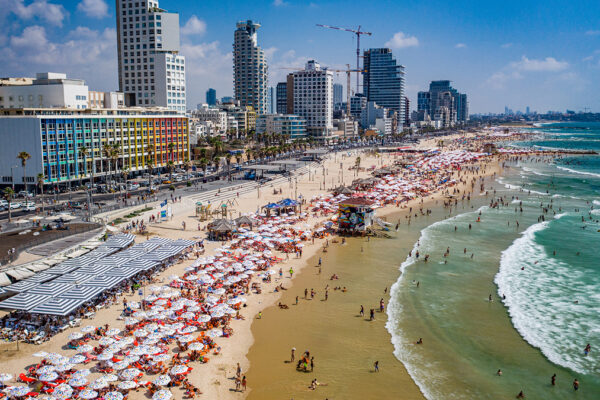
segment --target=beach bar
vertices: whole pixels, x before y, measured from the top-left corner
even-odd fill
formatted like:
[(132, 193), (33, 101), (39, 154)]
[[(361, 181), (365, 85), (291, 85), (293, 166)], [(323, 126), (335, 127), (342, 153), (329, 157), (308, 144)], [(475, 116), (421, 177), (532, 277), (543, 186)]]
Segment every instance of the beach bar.
[(350, 199), (343, 200), (339, 203), (337, 223), (338, 221), (338, 229), (341, 234), (348, 234), (353, 235), (357, 234), (364, 235), (366, 232), (368, 227), (372, 225), (375, 215), (375, 211), (373, 207), (373, 202), (364, 198), (348, 198)]

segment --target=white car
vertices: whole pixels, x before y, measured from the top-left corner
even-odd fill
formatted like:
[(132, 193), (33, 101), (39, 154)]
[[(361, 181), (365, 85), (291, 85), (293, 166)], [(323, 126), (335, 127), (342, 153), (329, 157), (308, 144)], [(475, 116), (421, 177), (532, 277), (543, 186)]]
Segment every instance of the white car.
[(1, 201), (0, 199), (0, 207), (2, 207), (7, 208), (8, 206), (8, 202), (6, 200), (2, 199)]
[(21, 203), (16, 202), (16, 203), (14, 202), (10, 204), (10, 208), (13, 209), (20, 209), (22, 205), (21, 204)]
[(33, 197), (33, 194), (29, 192), (23, 190), (18, 192), (18, 196), (21, 197), (29, 198)]
[(23, 208), (23, 210), (28, 212), (31, 211), (36, 211), (37, 208), (35, 204), (33, 203), (27, 203)]

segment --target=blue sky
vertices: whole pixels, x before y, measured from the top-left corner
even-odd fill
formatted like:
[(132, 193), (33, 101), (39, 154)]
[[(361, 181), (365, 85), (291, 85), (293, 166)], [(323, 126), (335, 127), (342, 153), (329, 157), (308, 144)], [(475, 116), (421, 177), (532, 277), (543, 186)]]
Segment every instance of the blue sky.
[[(406, 91), (414, 109), (417, 91), (426, 89), (430, 80), (451, 79), (458, 90), (468, 94), (471, 112), (502, 112), (505, 105), (522, 110), (527, 106), (539, 111), (589, 108), (600, 113), (600, 0), (559, 1), (555, 0), (453, 1), (296, 1), (292, 0), (246, 1), (208, 1), (159, 0), (160, 7), (179, 13), (182, 27), (182, 52), (187, 59), (188, 108), (204, 100), (204, 93), (209, 86), (215, 88), (219, 97), (232, 94), (232, 41), (236, 20), (252, 19), (262, 24), (259, 34), (259, 43), (268, 54), (271, 85), (283, 79), (287, 71), (282, 67), (301, 67), (307, 59), (317, 59), (322, 65), (341, 68), (347, 63), (355, 65), (355, 43), (353, 34), (315, 27), (317, 23), (346, 27), (362, 27), (374, 35), (362, 38), (361, 47), (392, 47), (396, 58), (406, 67)], [(117, 90), (115, 8), (113, 0), (0, 0), (0, 54), (4, 55), (0, 68), (0, 76), (30, 76), (39, 71), (67, 72), (70, 76), (85, 79), (91, 88), (101, 90)], [(345, 83), (345, 75), (341, 74), (335, 79)]]

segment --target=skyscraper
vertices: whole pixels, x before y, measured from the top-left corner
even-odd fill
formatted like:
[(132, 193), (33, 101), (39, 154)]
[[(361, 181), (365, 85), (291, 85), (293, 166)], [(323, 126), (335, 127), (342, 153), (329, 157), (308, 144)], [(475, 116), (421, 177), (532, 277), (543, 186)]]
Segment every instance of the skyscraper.
[(334, 109), (340, 109), (342, 105), (343, 101), (343, 86), (342, 84), (334, 83), (333, 86), (333, 105)]
[(287, 109), (287, 82), (279, 82), (276, 87), (276, 114), (288, 114)]
[(210, 106), (215, 106), (217, 101), (216, 89), (210, 88), (206, 91), (206, 103)]
[(119, 84), (120, 91), (125, 92), (125, 103), (129, 106), (142, 106), (147, 107), (160, 106), (181, 112), (186, 112), (185, 57), (179, 54), (180, 47), (179, 38), (179, 15), (175, 13), (170, 13), (159, 8), (157, 0), (116, 0), (116, 8)]
[(273, 114), (275, 113), (276, 105), (276, 97), (275, 88), (271, 86), (272, 87), (268, 87), (267, 106), (267, 113), (269, 114)]
[(294, 72), (291, 80), (288, 76), (288, 85), (290, 85), (290, 79), (293, 83), (293, 114), (298, 115), (306, 119), (307, 132), (313, 136), (328, 136), (333, 129), (333, 73), (321, 67), (316, 61), (311, 60), (306, 63), (305, 70)]
[(385, 48), (376, 48), (364, 51), (363, 92), (369, 102), (374, 101), (379, 105), (388, 109), (396, 113), (399, 127), (405, 122), (405, 113), (403, 105), (404, 93), (404, 66), (398, 64), (392, 53), (391, 49)]
[[(444, 123), (448, 122), (451, 126), (457, 122), (464, 123), (469, 120), (468, 113), (468, 102), (466, 94), (462, 94), (452, 87), (449, 80), (442, 80), (438, 81), (433, 81), (430, 83), (429, 94), (430, 99), (429, 104), (429, 115), (436, 119), (436, 115), (444, 117)], [(452, 107), (447, 110), (440, 110), (441, 107)], [(448, 93), (450, 93), (452, 100), (448, 99)]]
[(267, 113), (267, 84), (268, 80), (267, 69), (267, 65), (263, 50), (258, 46), (257, 39), (257, 30), (261, 25), (248, 20), (237, 23), (237, 28), (234, 34), (234, 42), (233, 46), (234, 52), (234, 93), (235, 99), (239, 101), (241, 106), (252, 106), (258, 115)]

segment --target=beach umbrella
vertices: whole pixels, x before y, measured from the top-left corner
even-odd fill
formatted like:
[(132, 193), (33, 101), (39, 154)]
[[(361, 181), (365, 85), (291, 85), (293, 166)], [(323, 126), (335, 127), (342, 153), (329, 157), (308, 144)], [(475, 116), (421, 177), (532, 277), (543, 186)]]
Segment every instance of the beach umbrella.
[(120, 389), (125, 390), (129, 390), (134, 388), (137, 386), (136, 382), (129, 380), (121, 382), (116, 386)]
[(141, 306), (139, 302), (128, 302), (126, 306), (132, 309), (139, 309)]
[(198, 316), (197, 321), (200, 322), (206, 323), (206, 322), (210, 321), (211, 317), (210, 315), (206, 314), (202, 314)]
[(172, 367), (170, 371), (171, 374), (176, 375), (183, 374), (187, 372), (188, 372), (188, 367), (184, 365), (177, 365), (173, 367)]
[(72, 374), (72, 378), (82, 378), (87, 376), (90, 375), (91, 371), (88, 369), (81, 369), (83, 370), (79, 370)]
[(222, 330), (217, 328), (215, 328), (208, 331), (208, 336), (213, 337), (221, 337), (222, 335)]
[(188, 343), (194, 340), (196, 340), (191, 336), (183, 336), (178, 338), (178, 340), (182, 343)]
[(93, 346), (92, 346), (88, 344), (84, 344), (77, 347), (77, 352), (82, 353), (87, 353), (93, 351)]
[(132, 344), (135, 340), (133, 337), (124, 337), (118, 342), (119, 344), (128, 345)]
[(39, 380), (45, 382), (51, 382), (55, 380), (59, 377), (57, 373), (53, 371), (47, 373), (39, 375)]
[(63, 372), (68, 371), (74, 368), (75, 367), (74, 365), (69, 363), (64, 363), (66, 364), (61, 364), (56, 367), (56, 371)]
[(69, 340), (76, 340), (82, 338), (84, 335), (80, 332), (72, 332), (68, 337)]
[(68, 383), (70, 386), (75, 387), (75, 388), (84, 386), (88, 384), (88, 382), (85, 378), (81, 377), (77, 377), (69, 380)]
[(125, 320), (125, 325), (127, 325), (128, 326), (137, 324), (139, 321), (138, 319), (130, 317), (127, 317)]
[(74, 356), (69, 359), (69, 363), (73, 364), (77, 364), (82, 363), (86, 360), (86, 357), (82, 355), (79, 354)]
[(66, 399), (72, 396), (73, 390), (69, 385), (65, 384), (61, 384), (54, 388), (53, 394), (53, 397), (61, 399)]
[(98, 392), (88, 389), (84, 389), (86, 390), (81, 391), (78, 396), (83, 399), (93, 399), (97, 397), (98, 397)]
[(190, 349), (188, 350), (199, 351), (203, 350), (204, 346), (203, 344), (197, 342), (190, 344), (188, 348)]
[(124, 361), (126, 361), (130, 363), (133, 363), (139, 360), (140, 358), (140, 356), (136, 355), (126, 355), (128, 356), (124, 357)]
[(115, 343), (115, 339), (110, 337), (104, 337), (100, 339), (98, 343), (102, 346), (107, 346), (112, 344)]
[(122, 379), (128, 380), (132, 380), (138, 376), (141, 372), (139, 369), (135, 368), (130, 368), (122, 371), (120, 375)]
[(168, 400), (172, 397), (172, 393), (168, 390), (160, 390), (156, 392), (155, 392), (152, 398), (152, 400)]
[(167, 361), (172, 358), (171, 357), (169, 354), (160, 354), (152, 357), (155, 362), (162, 362)]
[(193, 332), (197, 331), (197, 327), (193, 326), (189, 326), (185, 328), (181, 330), (180, 329), (180, 333), (185, 334), (193, 333)]
[(117, 375), (113, 374), (107, 374), (102, 376), (98, 379), (100, 379), (106, 382), (114, 382), (118, 380), (118, 379)]
[(91, 325), (90, 325), (83, 327), (81, 330), (81, 332), (85, 333), (89, 333), (95, 330), (95, 327)]
[(148, 335), (149, 334), (148, 331), (147, 331), (143, 329), (139, 329), (135, 331), (134, 331), (133, 335), (136, 337), (144, 337)]
[(37, 371), (38, 375), (40, 375), (52, 372), (57, 368), (54, 366), (47, 365), (40, 367)]
[(112, 391), (105, 394), (104, 397), (105, 400), (123, 400), (124, 396), (120, 392)]
[(107, 336), (114, 336), (120, 333), (121, 330), (117, 328), (110, 328), (106, 333)]
[(25, 386), (15, 386), (10, 388), (6, 391), (9, 396), (12, 397), (20, 397), (24, 396), (28, 393), (30, 392), (30, 391), (29, 387)]
[(170, 383), (171, 382), (171, 378), (167, 375), (159, 375), (153, 382), (154, 384), (158, 386), (164, 386)]
[(0, 382), (5, 382), (11, 380), (13, 377), (14, 376), (8, 373), (1, 373), (0, 376)]
[(108, 386), (108, 382), (101, 378), (96, 379), (96, 380), (89, 384), (88, 388), (96, 390), (102, 389), (107, 387)]
[(39, 351), (41, 352), (37, 352), (32, 355), (35, 357), (39, 357), (43, 358), (47, 356), (48, 356), (49, 353), (48, 353), (44, 351)]
[(125, 360), (123, 360), (118, 362), (117, 362), (112, 365), (113, 368), (118, 371), (127, 368), (130, 364), (131, 363)]
[(112, 359), (113, 358), (113, 354), (111, 353), (103, 353), (99, 355), (98, 354), (97, 359), (100, 361), (107, 361)]

